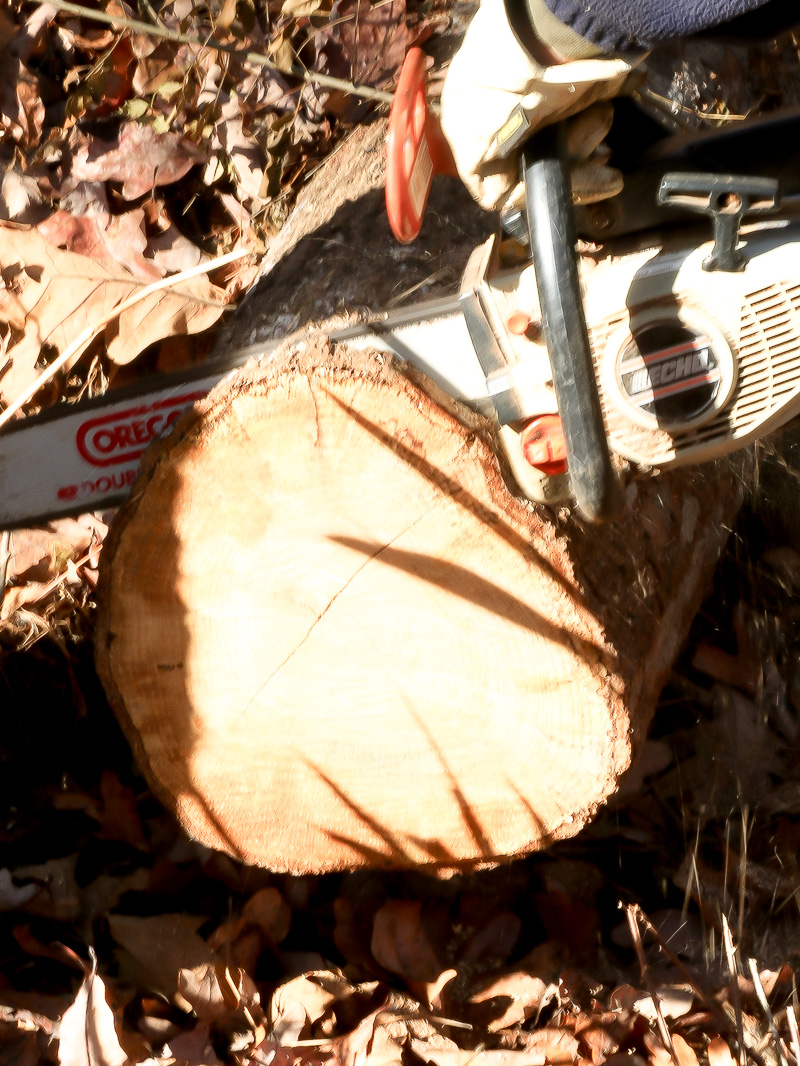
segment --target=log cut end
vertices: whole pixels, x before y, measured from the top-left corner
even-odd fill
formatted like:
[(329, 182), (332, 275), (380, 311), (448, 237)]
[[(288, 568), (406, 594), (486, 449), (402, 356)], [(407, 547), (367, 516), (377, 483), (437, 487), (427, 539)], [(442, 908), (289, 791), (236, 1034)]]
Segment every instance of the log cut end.
[[(679, 483), (663, 516), (646, 484), (637, 490), (652, 530), (637, 516), (602, 534), (557, 522), (511, 495), (484, 440), (438, 406), (383, 357), (351, 353), (314, 340), (218, 387), (156, 452), (117, 524), (106, 555), (97, 650), (100, 674), (150, 781), (196, 839), (248, 862), (296, 874), (365, 866), (471, 866), (518, 855), (576, 833), (613, 790), (646, 726), (657, 694), (721, 547), (720, 514)], [(671, 575), (665, 587), (648, 592), (631, 582), (643, 564)]]

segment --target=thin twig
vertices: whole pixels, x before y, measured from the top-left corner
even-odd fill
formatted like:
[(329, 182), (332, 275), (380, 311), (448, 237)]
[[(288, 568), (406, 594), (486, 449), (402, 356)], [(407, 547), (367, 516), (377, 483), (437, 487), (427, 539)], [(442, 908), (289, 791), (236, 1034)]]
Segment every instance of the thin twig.
[[(247, 250), (238, 250), (226, 254), (143, 287), (120, 303), (108, 313), (84, 329), (79, 335), (34, 381), (31, 385), (4, 410), (0, 414), (0, 428), (6, 424), (21, 407), (77, 353), (88, 344), (101, 329), (131, 307), (158, 291), (172, 288), (187, 280), (243, 258), (252, 253)], [(126, 283), (128, 279), (110, 278), (111, 282)]]
[(764, 1013), (775, 1044), (775, 1049), (781, 1066), (788, 1066), (788, 1062), (773, 1014), (768, 1002), (760, 977), (755, 958), (749, 958), (748, 964), (755, 991), (756, 996)]
[(746, 871), (748, 858), (749, 814), (749, 806), (744, 804), (741, 811), (742, 823), (742, 841), (738, 875), (739, 904), (738, 909), (737, 942), (741, 944), (744, 938), (744, 923), (747, 895)]
[(161, 26), (88, 8), (65, 0), (30, 0), (37, 4), (48, 4), (59, 10), (96, 21), (131, 30), (150, 36), (230, 54), (256, 66), (294, 77), (306, 83), (346, 92), (364, 99), (392, 104), (393, 93), (357, 85), (351, 81), (307, 70), (293, 64), (287, 71), (262, 53), (242, 49), (234, 45), (225, 44), (209, 37), (205, 40)]

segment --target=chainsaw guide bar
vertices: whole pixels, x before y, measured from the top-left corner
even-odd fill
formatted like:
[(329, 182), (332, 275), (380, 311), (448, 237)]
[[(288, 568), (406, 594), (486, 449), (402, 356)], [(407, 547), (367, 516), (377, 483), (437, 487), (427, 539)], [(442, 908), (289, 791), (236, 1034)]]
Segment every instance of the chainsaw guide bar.
[[(10, 528), (67, 515), (118, 506), (126, 499), (140, 469), (142, 454), (150, 442), (166, 433), (185, 409), (208, 393), (223, 378), (251, 359), (265, 359), (290, 337), (242, 348), (223, 361), (197, 368), (190, 374), (172, 373), (71, 405), (58, 405), (37, 416), (14, 422), (0, 436), (0, 528)], [(413, 362), (452, 395), (477, 409), (488, 411), (490, 405), (478, 362), (447, 360), (448, 351), (469, 349), (469, 340), (457, 298), (427, 302), (419, 307), (330, 333), (330, 340), (381, 349)]]

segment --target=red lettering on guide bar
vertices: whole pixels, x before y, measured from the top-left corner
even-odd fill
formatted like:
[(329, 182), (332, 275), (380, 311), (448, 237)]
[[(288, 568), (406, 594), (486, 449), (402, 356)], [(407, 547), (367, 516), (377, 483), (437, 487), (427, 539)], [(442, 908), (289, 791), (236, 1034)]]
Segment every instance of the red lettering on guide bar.
[(95, 480), (88, 480), (81, 483), (62, 486), (56, 491), (58, 499), (66, 502), (98, 495), (104, 496), (110, 493), (130, 489), (139, 473), (135, 468), (124, 471), (102, 476)]
[(205, 390), (178, 395), (165, 400), (88, 420), (81, 424), (76, 435), (77, 449), (82, 458), (93, 465), (103, 467), (127, 462), (139, 458), (147, 445), (171, 426), (186, 406), (205, 395)]

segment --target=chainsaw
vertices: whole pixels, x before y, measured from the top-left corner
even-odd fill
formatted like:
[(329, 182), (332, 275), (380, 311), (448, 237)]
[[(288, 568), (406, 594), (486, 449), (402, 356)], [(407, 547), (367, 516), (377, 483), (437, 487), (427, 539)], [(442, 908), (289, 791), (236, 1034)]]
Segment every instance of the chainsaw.
[[(573, 504), (588, 521), (611, 520), (624, 505), (623, 482), (629, 471), (660, 469), (715, 459), (771, 433), (800, 412), (800, 257), (798, 115), (784, 114), (731, 130), (657, 139), (629, 159), (613, 157), (626, 176), (623, 193), (602, 203), (573, 209), (559, 126), (541, 131), (523, 150), (526, 209), (503, 218), (503, 230), (473, 251), (458, 292), (331, 332), (331, 340), (386, 351), (418, 370), (461, 404), (490, 420), (499, 460), (517, 493), (535, 504)], [(168, 431), (180, 413), (248, 359), (266, 357), (280, 341), (242, 348), (231, 357), (178, 374), (162, 375), (75, 405), (61, 405), (11, 425), (0, 437), (0, 530), (119, 504), (128, 496), (147, 444)], [(420, 228), (433, 176), (451, 169), (449, 151), (426, 100), (424, 54), (412, 48), (398, 84), (388, 131), (386, 197), (391, 226), (400, 241), (413, 240)]]

